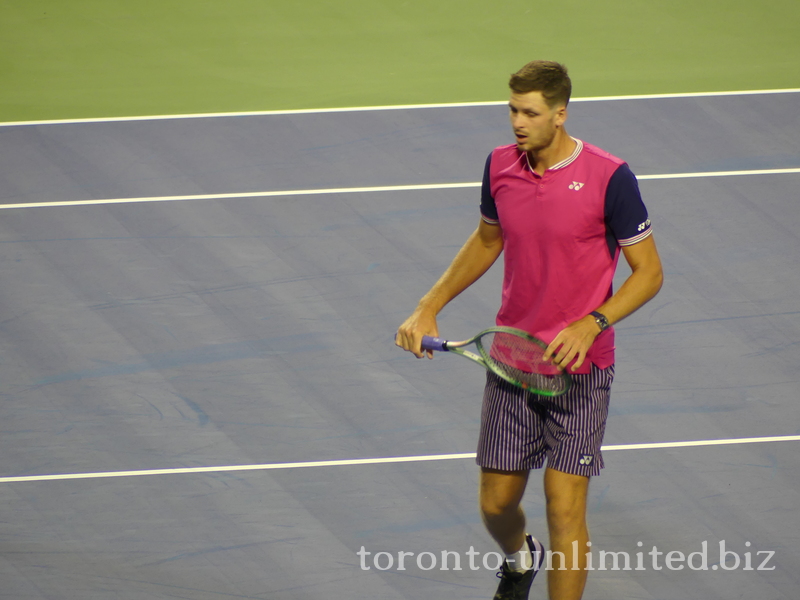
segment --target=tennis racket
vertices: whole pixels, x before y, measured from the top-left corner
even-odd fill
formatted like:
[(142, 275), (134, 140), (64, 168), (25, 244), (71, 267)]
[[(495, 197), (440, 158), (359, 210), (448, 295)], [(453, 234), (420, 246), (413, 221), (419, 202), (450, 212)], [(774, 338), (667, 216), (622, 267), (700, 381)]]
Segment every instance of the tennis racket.
[[(470, 339), (462, 341), (451, 341), (424, 335), (421, 346), (423, 350), (446, 351), (463, 356), (477, 363), (512, 384), (535, 394), (545, 396), (558, 396), (564, 394), (571, 386), (571, 379), (569, 375), (552, 364), (544, 361), (543, 357), (547, 344), (522, 330), (508, 327), (495, 327), (483, 331)], [(474, 343), (477, 353), (462, 348)]]

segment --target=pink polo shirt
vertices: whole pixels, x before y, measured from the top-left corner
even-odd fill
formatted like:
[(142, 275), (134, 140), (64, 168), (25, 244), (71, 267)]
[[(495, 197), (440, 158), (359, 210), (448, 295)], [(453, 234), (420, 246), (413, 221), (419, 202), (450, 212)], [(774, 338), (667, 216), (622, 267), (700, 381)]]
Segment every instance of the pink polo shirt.
[[(524, 152), (519, 151), (515, 144), (496, 148), (487, 159), (483, 185), (481, 210), (484, 221), (501, 225), (504, 244), (504, 277), (501, 306), (496, 319), (497, 325), (515, 327), (526, 331), (548, 343), (566, 326), (595, 310), (612, 295), (612, 282), (621, 246), (635, 244), (651, 234), (651, 225), (634, 176), (625, 162), (592, 145), (576, 140), (577, 146), (572, 155), (540, 176), (533, 171)], [(610, 328), (598, 336), (588, 353), (587, 360), (577, 372), (588, 373), (592, 363), (604, 369), (614, 363), (614, 329)]]

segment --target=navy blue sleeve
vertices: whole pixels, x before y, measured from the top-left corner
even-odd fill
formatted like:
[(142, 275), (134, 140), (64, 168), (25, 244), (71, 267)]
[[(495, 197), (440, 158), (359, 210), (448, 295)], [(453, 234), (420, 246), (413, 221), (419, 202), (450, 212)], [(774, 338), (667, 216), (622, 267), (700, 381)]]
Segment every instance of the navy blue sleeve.
[(605, 221), (617, 243), (621, 246), (633, 245), (651, 235), (651, 223), (645, 206), (642, 200), (637, 181), (635, 176), (627, 164), (622, 164), (614, 173), (610, 179), (606, 192), (605, 205)]
[(490, 169), (492, 153), (490, 153), (486, 161), (482, 183), (481, 196), (481, 204), (480, 208), (481, 214), (485, 221), (495, 224), (499, 222), (496, 205), (494, 199), (491, 194), (490, 175)]

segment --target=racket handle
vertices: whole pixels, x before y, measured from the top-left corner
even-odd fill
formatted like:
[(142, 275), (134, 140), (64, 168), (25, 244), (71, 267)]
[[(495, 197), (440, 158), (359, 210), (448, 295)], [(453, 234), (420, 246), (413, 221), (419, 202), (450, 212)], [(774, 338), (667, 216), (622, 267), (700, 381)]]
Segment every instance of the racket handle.
[(427, 336), (423, 336), (421, 344), (421, 348), (424, 350), (445, 351), (448, 351), (447, 344), (446, 340), (437, 337)]

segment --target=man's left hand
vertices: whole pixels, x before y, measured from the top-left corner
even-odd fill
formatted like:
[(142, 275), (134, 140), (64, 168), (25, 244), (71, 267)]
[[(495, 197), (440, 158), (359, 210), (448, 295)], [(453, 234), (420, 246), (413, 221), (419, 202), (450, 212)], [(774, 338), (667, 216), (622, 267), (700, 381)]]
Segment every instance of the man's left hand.
[(587, 352), (601, 331), (592, 314), (587, 316), (572, 323), (562, 330), (558, 334), (545, 351), (544, 359), (551, 362), (563, 371), (574, 360), (576, 361), (570, 370), (576, 371), (584, 362)]

